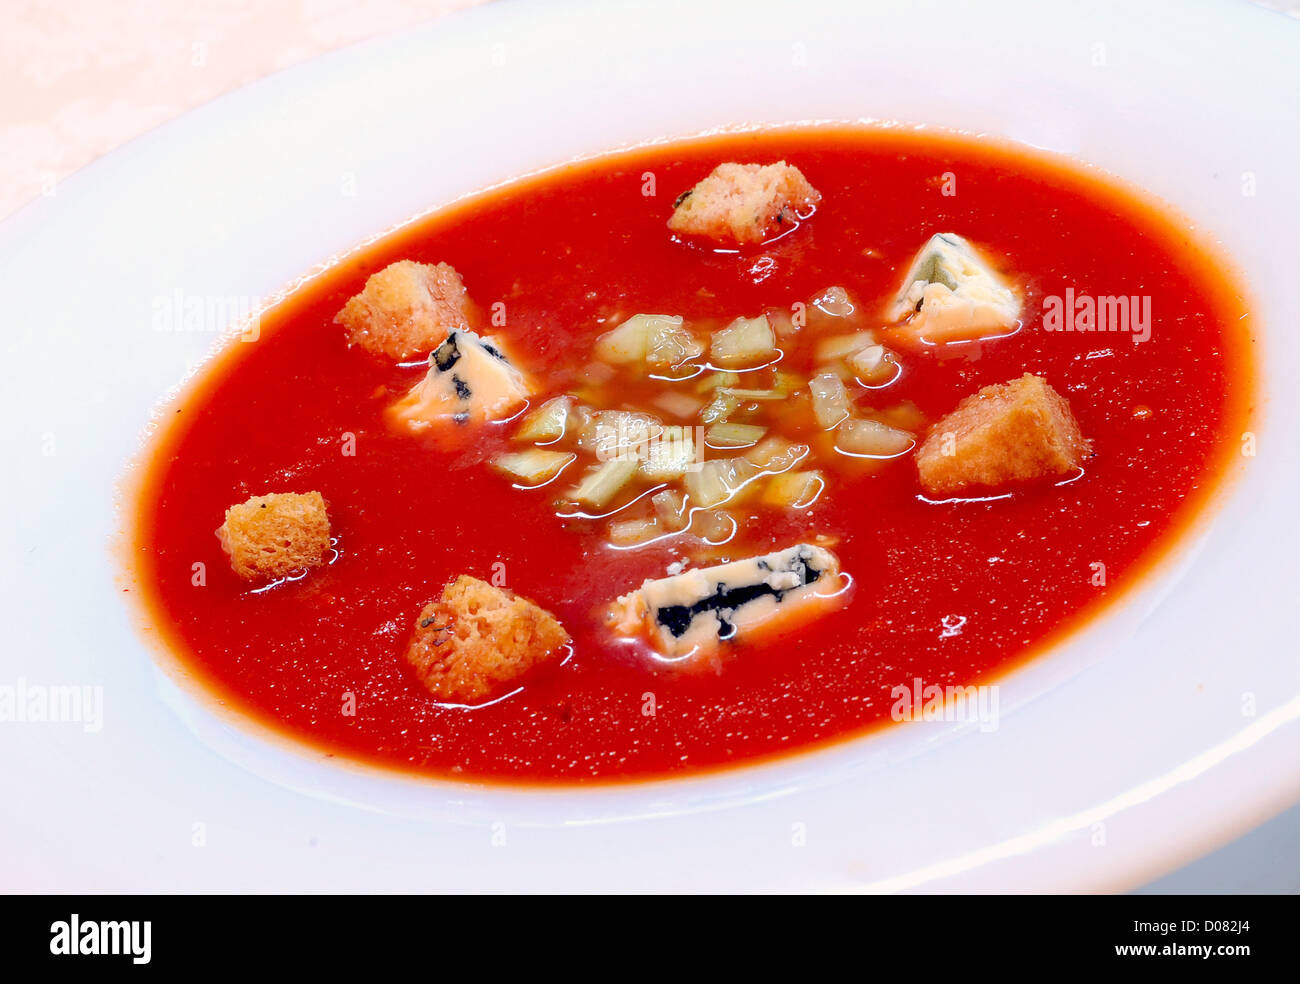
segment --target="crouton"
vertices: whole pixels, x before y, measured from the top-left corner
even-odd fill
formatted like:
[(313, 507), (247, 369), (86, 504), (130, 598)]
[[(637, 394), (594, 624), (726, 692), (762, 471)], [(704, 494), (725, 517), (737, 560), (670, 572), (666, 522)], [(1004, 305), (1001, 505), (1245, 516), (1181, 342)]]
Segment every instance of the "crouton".
[(440, 599), (425, 607), (418, 618), (405, 656), (423, 685), (438, 699), (454, 702), (470, 702), (487, 698), (528, 671), (558, 657), (570, 637), (556, 618), (531, 600), (463, 574), (445, 586)]
[(392, 264), (369, 277), (362, 291), (350, 299), (333, 320), (347, 329), (348, 341), (372, 353), (403, 361), (431, 351), (454, 329), (472, 327), (473, 310), (460, 276), (454, 268), (446, 263), (424, 264), (403, 260)]
[(987, 386), (962, 401), (954, 411), (936, 423), (915, 456), (921, 484), (929, 494), (950, 495), (972, 486), (995, 487), (1009, 482), (1067, 473), (1078, 467), (1092, 451), (1066, 401), (1042, 377), (1026, 374), (1012, 382)]
[(224, 523), (216, 532), (236, 574), (248, 580), (280, 578), (324, 563), (330, 548), (330, 529), (326, 501), (317, 490), (305, 494), (275, 493), (253, 497), (226, 510)]
[(796, 167), (780, 161), (769, 165), (723, 163), (691, 189), (678, 198), (668, 224), (672, 231), (747, 245), (766, 241), (797, 226), (800, 219), (809, 218), (822, 198)]

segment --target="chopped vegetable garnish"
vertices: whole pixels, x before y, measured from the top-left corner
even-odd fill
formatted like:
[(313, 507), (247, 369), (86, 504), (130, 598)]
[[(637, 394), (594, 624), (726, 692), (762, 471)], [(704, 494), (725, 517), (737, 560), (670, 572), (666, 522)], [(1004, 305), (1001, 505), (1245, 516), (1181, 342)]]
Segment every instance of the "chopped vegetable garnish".
[(702, 448), (697, 448), (693, 427), (665, 427), (654, 440), (650, 441), (644, 455), (640, 458), (639, 469), (642, 475), (652, 481), (663, 481), (681, 478), (698, 460), (702, 460)]
[(702, 401), (695, 395), (678, 391), (668, 391), (654, 398), (653, 403), (655, 407), (662, 410), (670, 416), (682, 420), (690, 420), (695, 418), (703, 407)]
[(915, 446), (915, 439), (911, 433), (893, 428), (876, 420), (855, 419), (843, 421), (836, 430), (835, 448), (843, 453), (866, 457), (889, 458), (901, 455)]
[(814, 351), (817, 358), (822, 361), (828, 361), (847, 358), (876, 343), (876, 335), (870, 331), (862, 331), (851, 335), (836, 336), (823, 339), (817, 343)]
[(697, 385), (697, 391), (704, 393), (720, 387), (728, 387), (735, 386), (740, 380), (739, 374), (729, 371), (715, 371), (704, 376)]
[(756, 447), (746, 453), (745, 458), (769, 474), (783, 472), (793, 467), (810, 453), (810, 448), (803, 444), (795, 444), (779, 437), (773, 436), (763, 441)]
[(610, 363), (619, 364), (641, 362), (658, 367), (670, 367), (679, 365), (702, 354), (704, 345), (687, 330), (680, 316), (637, 314), (597, 340), (596, 353)]
[(493, 466), (515, 480), (526, 485), (537, 485), (551, 480), (576, 459), (576, 455), (570, 452), (552, 451), (540, 448), (535, 448), (517, 452), (502, 454), (492, 461)]
[(640, 518), (634, 519), (611, 521), (609, 529), (610, 542), (620, 546), (635, 546), (660, 536), (663, 532), (654, 518)]
[(706, 425), (725, 421), (741, 407), (741, 400), (726, 390), (720, 389), (710, 403), (700, 412), (700, 421)]
[(707, 508), (725, 503), (737, 495), (751, 479), (761, 473), (758, 467), (744, 458), (707, 460), (697, 471), (686, 473), (685, 486), (693, 504)]
[(832, 428), (849, 417), (851, 406), (847, 392), (843, 383), (837, 376), (829, 372), (822, 372), (813, 378), (809, 384), (813, 402), (813, 409), (818, 425), (825, 429)]
[(565, 436), (573, 400), (568, 397), (560, 397), (547, 401), (526, 416), (515, 435), (516, 440), (540, 443), (554, 443)]
[(747, 368), (760, 366), (770, 361), (776, 352), (775, 335), (765, 315), (754, 318), (738, 318), (713, 336), (710, 347), (710, 358), (715, 364), (728, 367)]
[(897, 363), (882, 345), (871, 345), (849, 356), (847, 361), (859, 381), (866, 386), (882, 386), (894, 380), (899, 370)]
[(812, 300), (810, 313), (815, 312), (828, 318), (841, 319), (849, 318), (855, 311), (855, 306), (847, 290), (839, 286), (833, 286), (823, 291)]
[(716, 423), (708, 429), (705, 436), (707, 444), (712, 448), (725, 449), (734, 449), (750, 447), (758, 443), (766, 433), (766, 428), (754, 425), (731, 423)]
[(586, 475), (571, 494), (572, 499), (578, 503), (596, 508), (604, 508), (632, 478), (638, 467), (638, 462), (631, 458), (607, 461), (597, 466)]
[(762, 498), (765, 503), (799, 509), (806, 508), (814, 503), (827, 485), (821, 471), (812, 471), (793, 471), (776, 475), (769, 479)]
[(682, 493), (673, 489), (665, 489), (651, 497), (651, 501), (660, 524), (668, 531), (678, 531), (684, 529), (689, 521), (685, 508), (685, 501)]

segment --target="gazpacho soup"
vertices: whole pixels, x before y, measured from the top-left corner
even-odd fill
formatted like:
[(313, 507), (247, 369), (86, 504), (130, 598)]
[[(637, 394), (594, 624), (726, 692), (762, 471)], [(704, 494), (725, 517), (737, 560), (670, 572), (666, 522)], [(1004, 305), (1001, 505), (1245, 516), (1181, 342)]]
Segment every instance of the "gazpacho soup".
[(557, 167), (431, 213), (341, 261), (262, 315), (256, 341), (232, 344), (162, 419), (132, 504), (132, 566), (150, 621), (187, 669), (227, 705), (329, 753), (418, 774), (483, 781), (572, 782), (670, 776), (789, 753), (894, 722), (935, 716), (1047, 646), (1138, 579), (1228, 472), (1252, 406), (1252, 368), (1244, 296), (1178, 221), (1097, 172), (1012, 146), (917, 130), (840, 126), (742, 132), (653, 146)]

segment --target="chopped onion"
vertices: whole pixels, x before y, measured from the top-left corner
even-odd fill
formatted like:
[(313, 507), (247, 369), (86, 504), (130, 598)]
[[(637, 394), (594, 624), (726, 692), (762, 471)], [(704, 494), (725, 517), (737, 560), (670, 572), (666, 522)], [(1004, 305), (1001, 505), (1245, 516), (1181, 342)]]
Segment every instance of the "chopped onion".
[(698, 461), (703, 458), (703, 448), (696, 445), (693, 427), (665, 427), (657, 436), (648, 442), (639, 463), (639, 472), (652, 481), (667, 481), (681, 478)]
[(875, 387), (882, 386), (894, 380), (898, 374), (898, 366), (891, 354), (882, 346), (877, 344), (868, 346), (860, 351), (853, 354), (847, 359), (848, 364), (863, 385)]
[(706, 508), (719, 505), (731, 499), (754, 477), (761, 472), (759, 468), (744, 458), (707, 460), (697, 471), (687, 473), (684, 480), (686, 489), (695, 505)]
[(650, 442), (656, 439), (664, 429), (662, 423), (650, 414), (631, 411), (600, 411), (592, 414), (578, 439), (579, 446), (592, 453), (601, 461), (607, 461), (614, 458), (643, 456)]
[(596, 354), (609, 363), (621, 364), (646, 360), (652, 331), (662, 327), (681, 327), (683, 319), (677, 316), (636, 314), (611, 331), (601, 336), (596, 343)]
[(750, 447), (758, 443), (766, 433), (766, 428), (759, 426), (724, 422), (714, 424), (706, 431), (705, 440), (709, 447), (721, 449), (734, 449)]
[(812, 397), (814, 414), (819, 426), (825, 429), (830, 429), (847, 419), (850, 413), (850, 405), (849, 398), (842, 381), (832, 373), (823, 372), (812, 378), (809, 384)]
[(821, 291), (812, 301), (812, 307), (827, 317), (842, 319), (850, 317), (855, 312), (855, 306), (847, 290), (839, 286), (834, 286)]
[(786, 308), (770, 309), (765, 313), (777, 336), (787, 338), (797, 334), (800, 328), (793, 318), (792, 311)]
[(684, 529), (690, 520), (685, 511), (685, 501), (683, 495), (675, 489), (666, 489), (651, 496), (651, 502), (654, 507), (659, 523), (668, 531), (675, 532)]
[(719, 394), (724, 394), (737, 398), (742, 401), (750, 401), (754, 400), (765, 401), (780, 400), (785, 398), (788, 394), (775, 389), (741, 389), (728, 387), (719, 390)]
[(763, 498), (769, 504), (799, 509), (807, 508), (815, 502), (827, 485), (820, 471), (793, 471), (776, 475), (769, 479)]
[(850, 455), (877, 458), (893, 458), (905, 453), (916, 445), (912, 433), (894, 428), (878, 421), (866, 419), (853, 419), (842, 422), (836, 431), (835, 450)]
[(698, 397), (678, 391), (668, 391), (654, 398), (653, 402), (656, 407), (664, 411), (671, 417), (679, 419), (693, 419), (703, 407)]
[(539, 443), (553, 443), (563, 438), (567, 428), (573, 400), (567, 396), (552, 399), (544, 403), (525, 418), (514, 436), (518, 440)]
[(765, 315), (754, 318), (738, 318), (725, 328), (713, 335), (710, 348), (710, 358), (717, 365), (736, 367), (756, 367), (770, 361), (775, 351), (775, 336)]
[(773, 436), (766, 439), (745, 454), (745, 458), (767, 474), (773, 474), (786, 471), (793, 467), (810, 453), (809, 445), (795, 444), (777, 436)]
[(654, 518), (641, 518), (615, 521), (611, 522), (609, 526), (609, 537), (611, 542), (619, 546), (635, 546), (656, 538), (662, 533), (657, 522)]
[(876, 343), (876, 337), (872, 331), (861, 331), (851, 335), (833, 336), (819, 341), (814, 350), (816, 358), (821, 361), (828, 361), (846, 358)]
[(700, 510), (692, 515), (691, 520), (692, 532), (709, 543), (715, 545), (728, 542), (739, 527), (737, 522), (726, 510)]
[(605, 507), (632, 478), (638, 467), (638, 461), (631, 459), (620, 459), (604, 462), (588, 472), (571, 494), (573, 500), (581, 504), (597, 508)]
[(493, 466), (516, 481), (529, 486), (540, 485), (552, 479), (577, 458), (571, 453), (534, 448), (523, 451), (503, 454), (491, 461)]
[(741, 400), (723, 389), (719, 389), (714, 398), (700, 413), (700, 421), (706, 425), (725, 421), (741, 407)]
[(675, 324), (664, 323), (655, 325), (648, 334), (645, 361), (652, 366), (661, 367), (676, 367), (703, 354), (704, 345), (688, 331), (681, 326), (681, 319), (677, 318)]
[(697, 391), (703, 393), (722, 387), (730, 387), (738, 384), (740, 376), (736, 373), (728, 371), (711, 372), (703, 377), (696, 387)]

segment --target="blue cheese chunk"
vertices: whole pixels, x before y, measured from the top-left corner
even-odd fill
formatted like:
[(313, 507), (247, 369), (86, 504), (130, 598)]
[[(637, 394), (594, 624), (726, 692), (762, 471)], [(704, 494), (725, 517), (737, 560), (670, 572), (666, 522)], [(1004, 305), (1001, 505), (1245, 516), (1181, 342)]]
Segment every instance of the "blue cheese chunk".
[(420, 431), (443, 421), (461, 425), (505, 418), (517, 411), (526, 401), (533, 388), (529, 379), (515, 367), (496, 340), (467, 331), (453, 331), (430, 356), (428, 373), (391, 410), (394, 419), (414, 431)]
[(672, 577), (646, 581), (639, 589), (618, 598), (611, 608), (611, 622), (621, 635), (645, 637), (656, 651), (667, 657), (679, 659), (710, 651), (720, 644), (753, 635), (764, 629), (806, 621), (826, 609), (826, 603), (842, 594), (838, 559), (830, 551), (808, 544), (799, 544), (777, 552), (706, 568), (687, 571)]
[(1020, 298), (966, 239), (953, 233), (942, 233), (934, 236), (923, 246), (908, 270), (886, 316), (892, 322), (901, 323), (900, 333), (930, 344), (994, 336), (1008, 333), (1018, 326), (1021, 307)]

